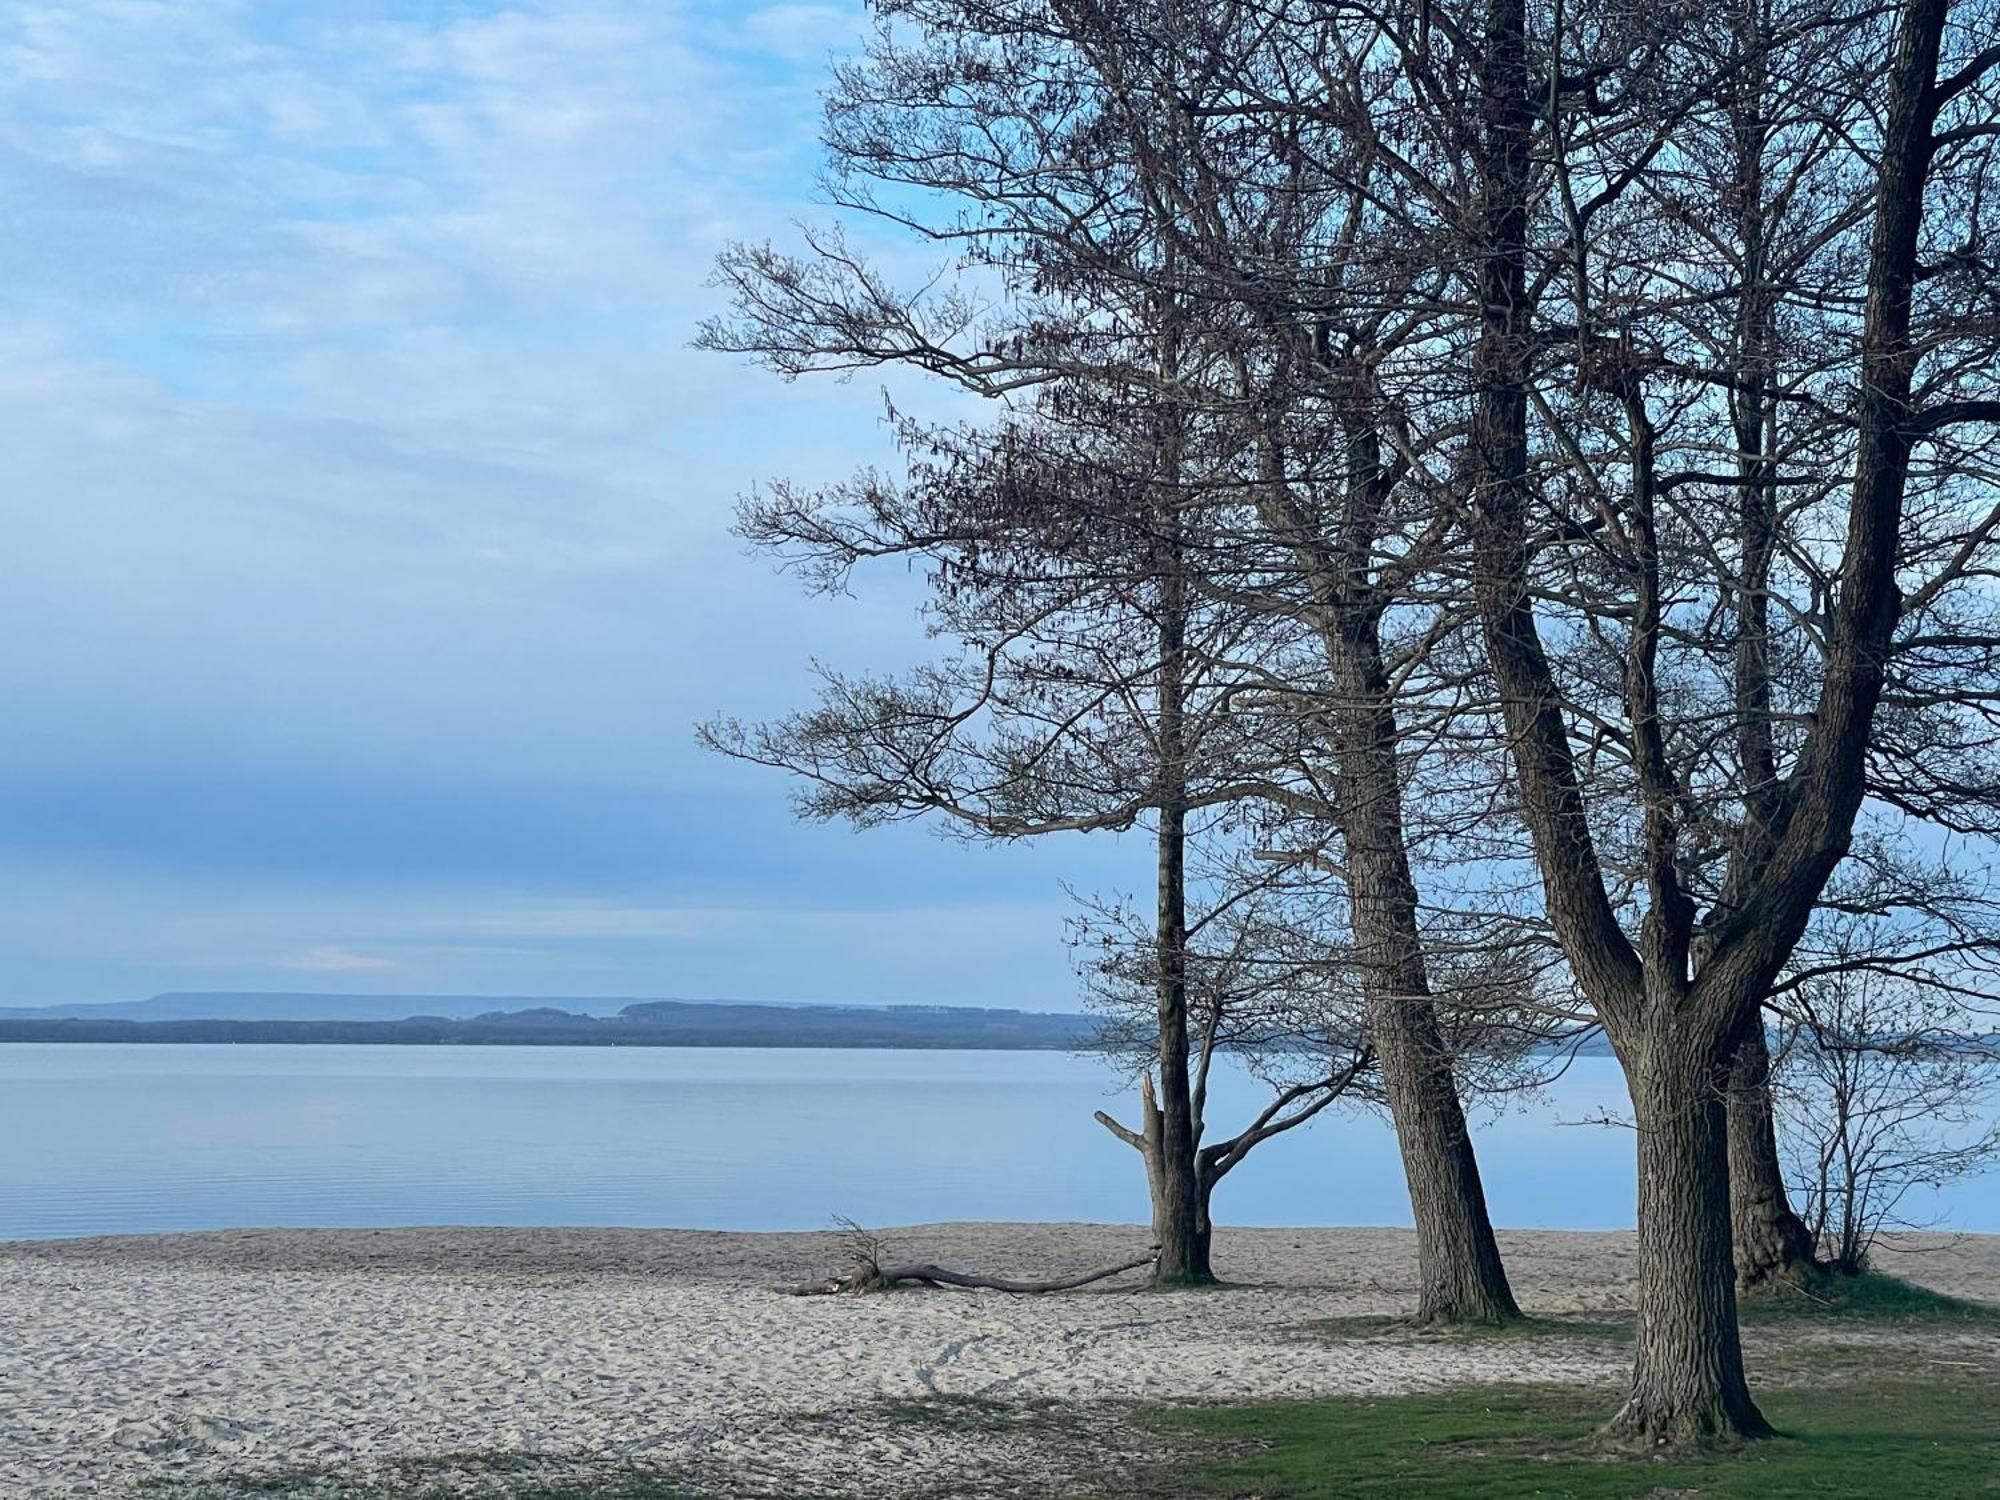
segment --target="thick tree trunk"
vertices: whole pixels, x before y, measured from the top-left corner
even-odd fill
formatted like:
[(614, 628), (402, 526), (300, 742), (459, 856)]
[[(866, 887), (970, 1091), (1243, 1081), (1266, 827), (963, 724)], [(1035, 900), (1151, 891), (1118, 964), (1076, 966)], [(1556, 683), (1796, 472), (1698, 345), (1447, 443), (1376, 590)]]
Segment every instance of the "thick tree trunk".
[(1606, 1429), (1608, 1436), (1653, 1448), (1718, 1445), (1771, 1434), (1749, 1391), (1742, 1360), (1730, 1239), (1727, 1132), (1724, 1095), (1727, 1063), (1698, 1035), (1676, 1029), (1671, 1009), (1654, 1013), (1639, 1036), (1625, 1038), (1619, 1048), (1630, 1088), (1638, 1140), (1638, 1229), (1640, 1273), (1636, 1361), (1628, 1400)]
[[(1171, 1171), (1163, 1144), (1166, 1132), (1151, 1071), (1142, 1076), (1140, 1125), (1137, 1132), (1127, 1128), (1100, 1109), (1095, 1116), (1099, 1123), (1139, 1152), (1146, 1172), (1154, 1238), (1159, 1249), (1153, 1279), (1171, 1284), (1202, 1284), (1213, 1280), (1209, 1257), (1211, 1230), (1208, 1207), (1215, 1180), (1202, 1171), (1199, 1153), (1185, 1175)], [(1162, 1277), (1159, 1266), (1171, 1249), (1172, 1270)]]
[[(1154, 1268), (1154, 1280), (1161, 1285), (1200, 1285), (1214, 1281), (1209, 1252), (1211, 1235), (1207, 1204), (1208, 1194), (1198, 1177), (1192, 1144), (1183, 1158), (1175, 1155), (1168, 1144), (1173, 1137), (1167, 1126), (1168, 1111), (1155, 1102), (1149, 1078), (1142, 1105), (1145, 1117), (1143, 1153), (1147, 1169), (1152, 1209), (1152, 1227), (1160, 1252)], [(1180, 1083), (1183, 1111), (1187, 1107), (1185, 1055), (1184, 1048)], [(1183, 1124), (1182, 1137), (1192, 1143), (1192, 1130)]]
[(1749, 1291), (1776, 1283), (1798, 1284), (1817, 1267), (1816, 1247), (1808, 1229), (1789, 1205), (1778, 1150), (1769, 1081), (1770, 1059), (1764, 1028), (1754, 1024), (1731, 1060), (1726, 1106), (1733, 1256), (1738, 1290)]
[(1576, 977), (1595, 1001), (1625, 1070), (1638, 1128), (1640, 1303), (1632, 1390), (1606, 1436), (1652, 1448), (1762, 1436), (1769, 1430), (1744, 1381), (1733, 1281), (1723, 1067), (1741, 1020), (1714, 996), (1696, 1008), (1685, 988), (1686, 957), (1669, 940), (1675, 912), (1649, 913), (1651, 968), (1635, 952), (1606, 893), (1554, 675), (1541, 643), (1528, 576), (1527, 390), (1532, 342), (1525, 248), (1534, 106), (1524, 0), (1486, 0), (1479, 71), (1481, 104), (1479, 265), (1480, 339), (1474, 356), (1475, 578), (1488, 656), (1497, 679), (1548, 908)]

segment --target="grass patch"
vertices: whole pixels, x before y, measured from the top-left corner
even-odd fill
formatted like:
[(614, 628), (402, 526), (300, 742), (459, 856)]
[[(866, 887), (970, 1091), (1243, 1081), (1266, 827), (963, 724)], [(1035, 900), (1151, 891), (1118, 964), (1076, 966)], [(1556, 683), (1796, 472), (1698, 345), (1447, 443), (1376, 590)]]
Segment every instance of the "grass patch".
[(1755, 1323), (1805, 1319), (1843, 1318), (1905, 1323), (1952, 1322), (2000, 1325), (2000, 1306), (1937, 1293), (1890, 1275), (1870, 1271), (1857, 1276), (1817, 1274), (1801, 1285), (1785, 1283), (1762, 1289), (1739, 1300), (1740, 1314), (1744, 1322)]
[(1490, 1388), (1365, 1401), (1182, 1410), (1161, 1417), (1167, 1429), (1233, 1455), (1205, 1471), (1183, 1472), (1148, 1488), (1148, 1495), (1269, 1500), (1563, 1500), (1662, 1500), (1668, 1496), (1769, 1500), (1774, 1497), (1902, 1495), (1937, 1500), (2000, 1496), (2000, 1421), (1990, 1389), (1970, 1383), (1881, 1385), (1771, 1392), (1764, 1409), (1785, 1437), (1727, 1456), (1669, 1461), (1607, 1457), (1590, 1440), (1618, 1398), (1605, 1390)]
[[(1738, 1500), (1889, 1495), (1918, 1500), (2000, 1499), (2000, 1406), (1988, 1374), (1941, 1355), (1986, 1346), (1985, 1330), (2000, 1333), (2000, 1307), (1935, 1293), (1887, 1275), (1817, 1279), (1809, 1291), (1745, 1298), (1742, 1313), (1781, 1359), (1757, 1353), (1754, 1373), (1775, 1381), (1759, 1391), (1765, 1413), (1785, 1436), (1734, 1455), (1664, 1461), (1607, 1454), (1592, 1439), (1619, 1399), (1612, 1388), (1475, 1387), (1379, 1400), (1135, 1410), (1133, 1418), (1160, 1438), (1138, 1484), (1124, 1482), (1129, 1464), (1101, 1465), (1091, 1500), (1438, 1500)], [(366, 1485), (326, 1473), (300, 1473), (211, 1485), (160, 1484), (156, 1492), (180, 1500), (462, 1500), (704, 1500), (669, 1472), (632, 1470), (572, 1478), (526, 1454), (490, 1453), (411, 1462)], [(1502, 1325), (1426, 1329), (1388, 1316), (1327, 1319), (1301, 1326), (1300, 1336), (1355, 1344), (1563, 1340), (1631, 1341), (1632, 1324), (1615, 1313), (1550, 1314)], [(890, 1427), (927, 1428), (989, 1440), (1015, 1435), (1027, 1442), (1062, 1425), (1065, 1405), (939, 1394), (879, 1406)], [(1815, 1322), (1851, 1329), (1851, 1336), (1785, 1337)], [(1942, 1340), (1935, 1362), (1924, 1355), (1930, 1337)], [(1885, 1327), (1910, 1330), (1884, 1341)]]

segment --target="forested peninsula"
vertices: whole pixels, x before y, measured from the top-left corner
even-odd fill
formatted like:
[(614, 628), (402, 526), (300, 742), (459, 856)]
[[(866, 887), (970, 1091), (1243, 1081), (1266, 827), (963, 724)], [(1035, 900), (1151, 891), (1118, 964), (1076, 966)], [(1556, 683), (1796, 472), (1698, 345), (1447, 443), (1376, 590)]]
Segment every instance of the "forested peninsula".
[(727, 1002), (649, 1001), (630, 1004), (613, 1016), (593, 1016), (546, 1007), (457, 1018), (418, 1015), (403, 1019), (162, 1019), (67, 1017), (0, 1018), (0, 1042), (79, 1043), (278, 1043), (286, 1044), (796, 1047), (1046, 1050), (1068, 1050), (1090, 1045), (1099, 1023), (1082, 1015), (942, 1006), (785, 1006)]

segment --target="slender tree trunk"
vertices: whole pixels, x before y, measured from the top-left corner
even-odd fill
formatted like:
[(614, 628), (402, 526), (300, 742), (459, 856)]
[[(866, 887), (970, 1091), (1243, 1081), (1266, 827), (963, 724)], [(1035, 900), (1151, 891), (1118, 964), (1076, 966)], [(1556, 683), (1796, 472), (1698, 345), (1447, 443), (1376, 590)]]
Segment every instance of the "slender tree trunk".
[[(1770, 390), (1779, 346), (1766, 219), (1771, 211), (1764, 174), (1771, 130), (1765, 116), (1770, 25), (1760, 0), (1747, 0), (1734, 13), (1742, 61), (1729, 104), (1737, 166), (1735, 204), (1742, 265), (1732, 354), (1736, 378), (1728, 394), (1736, 444), (1739, 577), (1733, 595), (1736, 738), (1745, 814), (1743, 841), (1726, 883), (1724, 900), (1732, 903), (1768, 864), (1784, 808), (1774, 740), (1769, 585), (1777, 534), (1777, 407)], [(1727, 1100), (1733, 1246), (1738, 1288), (1746, 1292), (1774, 1282), (1797, 1282), (1816, 1265), (1814, 1238), (1789, 1205), (1778, 1149), (1769, 1085), (1770, 1055), (1760, 1015), (1732, 1059)]]
[(1417, 1233), (1420, 1323), (1499, 1323), (1519, 1317), (1495, 1239), (1476, 1159), (1429, 981), (1407, 844), (1397, 752), (1401, 734), (1381, 647), (1380, 620), (1389, 598), (1371, 577), (1391, 483), (1384, 474), (1379, 431), (1367, 417), (1376, 407), (1366, 374), (1349, 372), (1355, 386), (1342, 394), (1356, 416), (1343, 424), (1348, 484), (1335, 546), (1320, 527), (1291, 509), (1273, 444), (1266, 444), (1265, 522), (1287, 541), (1315, 596), (1314, 628), (1337, 688), (1330, 716), (1350, 916), (1370, 1031), (1401, 1155)]
[(1778, 1150), (1769, 1081), (1770, 1065), (1768, 1043), (1761, 1023), (1752, 1026), (1731, 1061), (1726, 1106), (1733, 1255), (1738, 1289), (1745, 1292), (1775, 1283), (1797, 1283), (1818, 1266), (1813, 1236), (1789, 1204)]
[(1198, 1134), (1192, 1111), (1185, 982), (1184, 815), (1179, 809), (1162, 809), (1159, 848), (1160, 914), (1158, 976), (1158, 1053), (1159, 1096), (1156, 1107), (1149, 1106), (1148, 1135), (1155, 1161), (1149, 1164), (1154, 1200), (1154, 1228), (1161, 1247), (1154, 1279), (1163, 1284), (1204, 1283), (1213, 1280), (1207, 1253), (1206, 1217), (1196, 1169)]
[(1377, 616), (1372, 602), (1343, 610), (1334, 650), (1339, 702), (1336, 714), (1340, 800), (1351, 916), (1372, 1037), (1401, 1155), (1417, 1233), (1419, 1281), (1418, 1323), (1497, 1323), (1519, 1318), (1489, 1217), (1479, 1170), (1429, 983), (1417, 917), (1417, 895), (1407, 856), (1396, 756), (1397, 727), (1381, 659)]
[(1370, 1002), (1371, 1027), (1400, 1150), (1417, 1233), (1419, 1296), (1416, 1319), (1420, 1324), (1499, 1323), (1519, 1318), (1489, 1217), (1478, 1166), (1450, 1066), (1438, 1034), (1437, 1017), (1426, 996), (1393, 996)]
[(1741, 1355), (1730, 1233), (1727, 1129), (1724, 1098), (1727, 1064), (1701, 1036), (1677, 1030), (1672, 1009), (1655, 1006), (1640, 1035), (1619, 1048), (1629, 1084), (1638, 1138), (1639, 1309), (1636, 1361), (1627, 1402), (1607, 1427), (1607, 1435), (1655, 1448), (1723, 1443), (1771, 1434), (1749, 1391)]
[[(1156, 708), (1159, 787), (1157, 802), (1157, 892), (1155, 946), (1159, 1086), (1154, 1216), (1160, 1251), (1154, 1278), (1160, 1284), (1196, 1284), (1213, 1281), (1208, 1254), (1207, 1216), (1197, 1168), (1201, 1124), (1194, 1116), (1190, 1074), (1187, 982), (1186, 819), (1188, 801), (1185, 714), (1186, 678), (1186, 582), (1178, 528), (1178, 496), (1169, 491), (1161, 505), (1159, 664)], [(1168, 433), (1160, 445), (1170, 474), (1178, 451), (1174, 434)]]

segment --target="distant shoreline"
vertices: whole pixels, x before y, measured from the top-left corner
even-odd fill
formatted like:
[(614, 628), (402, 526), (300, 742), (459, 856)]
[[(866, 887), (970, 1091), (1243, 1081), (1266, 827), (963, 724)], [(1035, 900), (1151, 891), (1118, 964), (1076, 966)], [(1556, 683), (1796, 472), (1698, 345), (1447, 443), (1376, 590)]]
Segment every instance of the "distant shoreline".
[(636, 1026), (609, 1033), (586, 1034), (554, 1029), (471, 1028), (463, 1023), (379, 1022), (0, 1022), (0, 1044), (77, 1045), (360, 1045), (424, 1047), (728, 1048), (841, 1050), (1004, 1051), (1072, 1052), (1094, 1050), (1091, 1038), (1056, 1039), (962, 1036), (926, 1037), (846, 1036), (815, 1033), (788, 1037), (761, 1031), (676, 1032)]
[(62, 1016), (0, 1017), (0, 1043), (113, 1044), (186, 1044), (245, 1043), (316, 1045), (851, 1048), (939, 1050), (1089, 1050), (1098, 1040), (1100, 1022), (1083, 1015), (934, 1006), (780, 1006), (724, 1002), (655, 1001), (631, 1003), (613, 1016), (589, 1015), (548, 1006), (459, 1017), (418, 1013), (399, 1019), (188, 1017), (158, 1019)]

